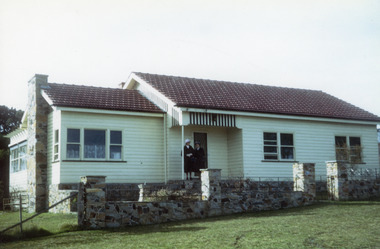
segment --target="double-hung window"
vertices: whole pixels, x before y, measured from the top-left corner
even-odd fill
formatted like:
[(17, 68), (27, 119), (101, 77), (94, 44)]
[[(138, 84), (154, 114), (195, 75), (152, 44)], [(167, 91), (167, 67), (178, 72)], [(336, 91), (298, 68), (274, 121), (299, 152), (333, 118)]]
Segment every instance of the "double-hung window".
[(66, 155), (67, 159), (80, 159), (80, 143), (81, 145), (80, 136), (80, 129), (67, 129), (67, 138)]
[(99, 160), (122, 160), (122, 131), (107, 130), (93, 129), (67, 129), (67, 150), (66, 155), (67, 159)]
[(13, 146), (10, 150), (10, 161), (11, 165), (10, 169), (11, 173), (14, 173), (19, 171), (26, 170), (27, 163), (26, 160), (26, 156), (27, 146), (24, 142), (24, 144)]
[(106, 157), (106, 131), (104, 130), (86, 130), (85, 128), (84, 133), (84, 158), (87, 159), (105, 159)]
[(361, 163), (362, 161), (362, 154), (361, 139), (360, 137), (350, 136), (335, 136), (335, 142), (336, 160), (341, 161), (347, 161), (351, 163)]
[(119, 159), (119, 161), (122, 157), (121, 158), (122, 152), (122, 132), (120, 131), (110, 131), (110, 159), (116, 160)]
[(54, 156), (53, 160), (55, 161), (59, 159), (59, 130), (55, 130), (54, 133), (54, 147), (53, 158)]
[(268, 132), (264, 132), (263, 136), (264, 144), (264, 160), (294, 160), (295, 155), (294, 151), (294, 147), (293, 134), (286, 133)]

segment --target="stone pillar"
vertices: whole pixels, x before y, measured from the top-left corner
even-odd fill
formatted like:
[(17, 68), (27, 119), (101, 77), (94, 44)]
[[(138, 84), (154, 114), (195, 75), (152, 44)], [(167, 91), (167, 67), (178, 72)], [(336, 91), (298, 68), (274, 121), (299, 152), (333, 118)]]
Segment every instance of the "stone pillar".
[(316, 191), (315, 170), (315, 164), (313, 163), (306, 163), (298, 164), (300, 163), (296, 163), (292, 165), (294, 166), (293, 167), (294, 190), (295, 191), (299, 191), (303, 192), (303, 196), (305, 196), (309, 201), (313, 201), (315, 199), (316, 195)]
[(201, 182), (202, 200), (204, 200), (208, 201), (209, 205), (208, 215), (210, 216), (219, 215), (221, 214), (221, 187), (220, 183), (221, 179), (221, 169), (201, 169)]
[(348, 168), (345, 163), (340, 163), (336, 161), (326, 162), (327, 172), (327, 186), (328, 196), (329, 200), (348, 200), (349, 198), (349, 185), (348, 172)]
[(41, 95), (41, 86), (47, 86), (47, 75), (36, 74), (28, 83), (28, 103), (26, 111), (28, 140), (27, 149), (27, 190), (29, 197), (29, 212), (38, 212), (44, 210), (47, 206), (47, 134), (47, 128), (48, 124), (47, 116), (51, 110), (51, 108)]
[(79, 186), (78, 201), (78, 225), (85, 228), (96, 229), (103, 228), (106, 226), (105, 221), (106, 214), (105, 210), (106, 198), (106, 185), (105, 180), (106, 176), (84, 176), (86, 177), (81, 177), (81, 181)]

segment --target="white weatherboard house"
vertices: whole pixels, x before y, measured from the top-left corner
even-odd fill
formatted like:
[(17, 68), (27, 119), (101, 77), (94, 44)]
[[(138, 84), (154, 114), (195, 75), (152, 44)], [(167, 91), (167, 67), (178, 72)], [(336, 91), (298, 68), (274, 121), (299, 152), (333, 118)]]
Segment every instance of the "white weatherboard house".
[(30, 204), (36, 211), (46, 207), (53, 189), (59, 189), (62, 184), (77, 184), (83, 175), (105, 175), (108, 183), (124, 183), (165, 182), (184, 178), (181, 152), (186, 138), (200, 141), (207, 152), (207, 168), (222, 168), (222, 177), (291, 177), (293, 162), (307, 162), (316, 163), (316, 175), (326, 175), (325, 161), (337, 160), (337, 151), (345, 147), (354, 148), (344, 159), (348, 161), (355, 160), (359, 167), (379, 168), (376, 124), (380, 122), (379, 117), (325, 93), (320, 91), (287, 88), (139, 73), (132, 73), (120, 88), (105, 88), (49, 83), (46, 75), (35, 75), (29, 82), (29, 98), (20, 129), (10, 134), (11, 141), (10, 184), (11, 189), (26, 190), (32, 200)]

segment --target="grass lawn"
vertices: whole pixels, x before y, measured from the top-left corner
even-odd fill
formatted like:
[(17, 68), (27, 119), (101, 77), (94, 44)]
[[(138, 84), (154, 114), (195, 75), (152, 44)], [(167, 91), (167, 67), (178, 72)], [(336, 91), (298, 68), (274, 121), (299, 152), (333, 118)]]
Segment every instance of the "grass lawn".
[[(157, 225), (133, 227), (115, 230), (76, 231), (70, 225), (76, 225), (76, 217), (72, 215), (63, 215), (45, 214), (33, 221), (35, 226), (43, 228), (50, 231), (53, 235), (8, 242), (0, 244), (0, 248), (151, 248), (380, 248), (380, 200), (375, 201), (347, 202), (333, 202), (319, 203), (312, 206), (292, 209), (243, 214), (212, 218), (169, 223)], [(16, 221), (18, 217), (18, 213), (0, 213), (0, 230)]]

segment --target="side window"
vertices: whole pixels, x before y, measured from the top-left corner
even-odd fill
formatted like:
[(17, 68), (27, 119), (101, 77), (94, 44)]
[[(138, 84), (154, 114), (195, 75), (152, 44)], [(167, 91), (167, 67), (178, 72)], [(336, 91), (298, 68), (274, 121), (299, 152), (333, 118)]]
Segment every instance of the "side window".
[(361, 141), (360, 137), (349, 137), (350, 151), (350, 162), (355, 163), (361, 163), (362, 161), (362, 155), (361, 157), (362, 152)]
[(21, 144), (23, 145), (17, 145), (11, 148), (10, 151), (10, 172), (13, 173), (18, 172), (24, 170), (26, 170), (27, 166), (26, 157), (26, 152), (27, 148), (26, 144)]
[(106, 157), (106, 131), (104, 130), (84, 130), (84, 158), (87, 159), (105, 159)]
[(293, 134), (286, 133), (264, 132), (263, 136), (264, 142), (264, 160), (290, 160), (295, 158), (294, 151), (294, 147)]
[(294, 147), (293, 138), (293, 134), (285, 134), (281, 133), (280, 135), (281, 145), (281, 159), (294, 159)]
[(14, 148), (12, 148), (10, 153), (11, 155), (10, 157), (11, 167), (10, 169), (11, 173), (18, 172), (19, 170), (19, 162), (18, 157), (19, 159), (19, 154), (18, 147)]
[(55, 130), (54, 133), (54, 146), (53, 157), (54, 161), (59, 159), (59, 130)]
[(110, 159), (122, 159), (122, 132), (120, 131), (110, 131), (110, 150), (109, 148), (110, 154)]
[(80, 157), (80, 129), (67, 129), (67, 142), (66, 155), (67, 159), (79, 159)]
[(277, 133), (272, 133), (264, 132), (264, 159), (267, 160), (278, 160), (277, 138)]
[(361, 139), (360, 137), (340, 136), (335, 136), (335, 142), (336, 160), (341, 161), (346, 161), (352, 163), (361, 163), (362, 161), (362, 154)]

